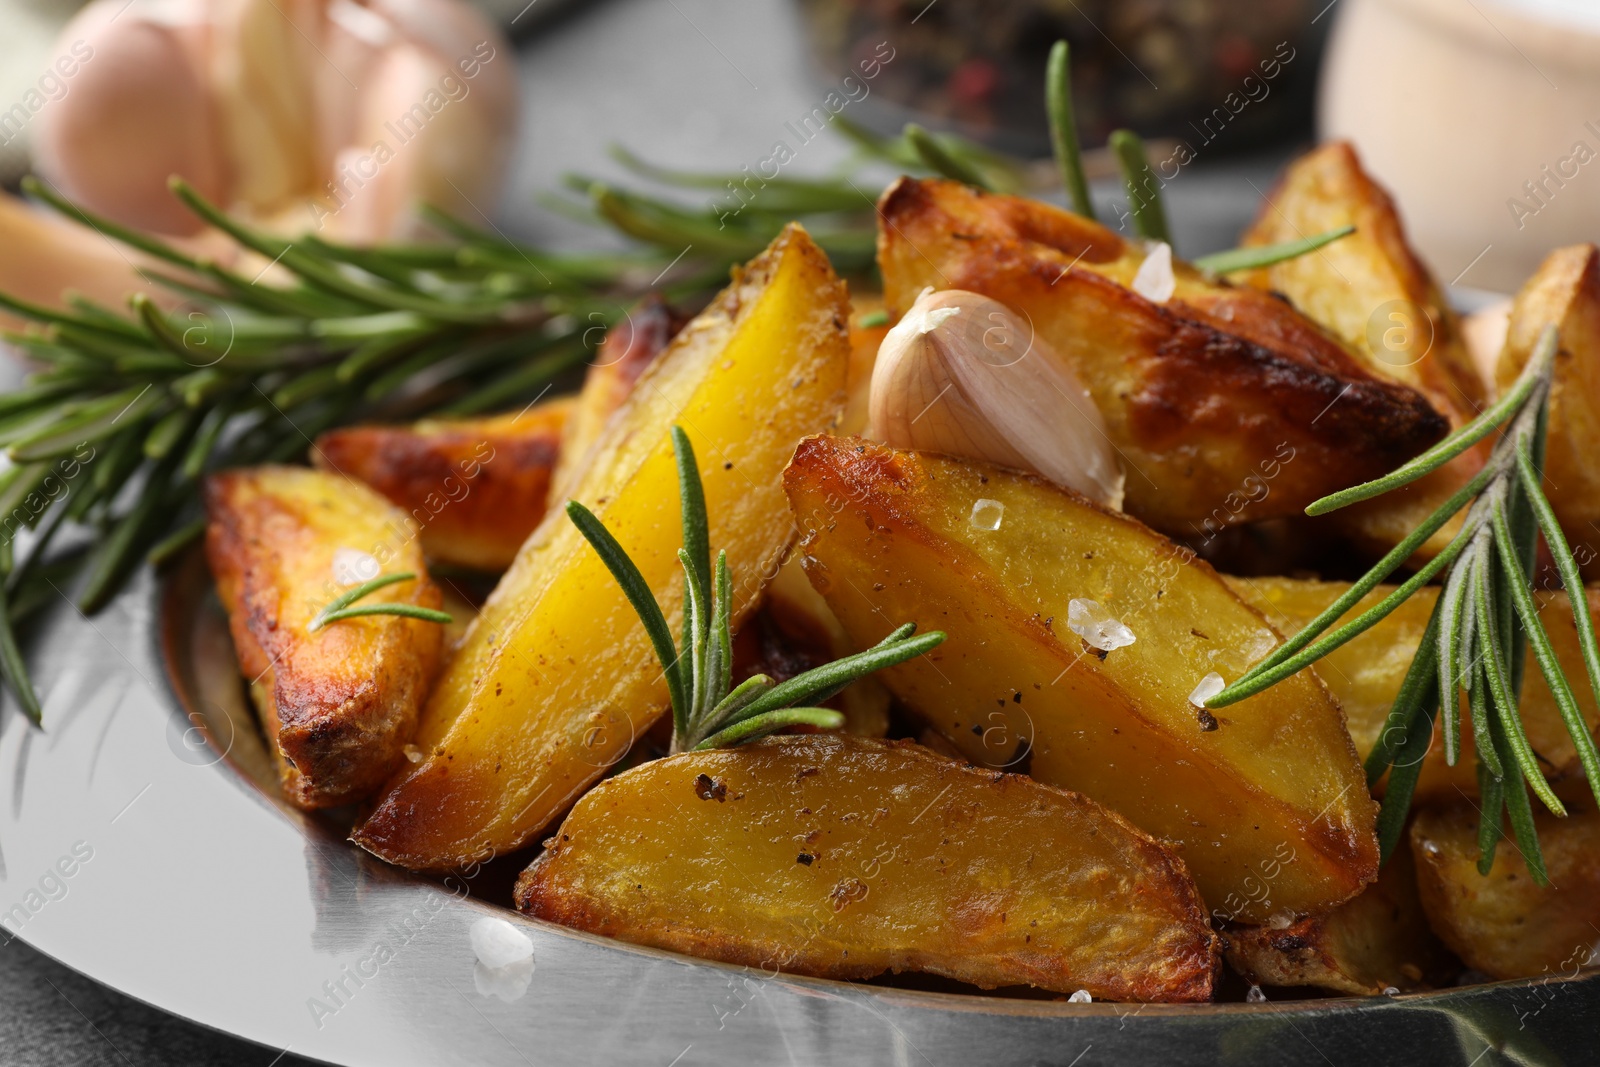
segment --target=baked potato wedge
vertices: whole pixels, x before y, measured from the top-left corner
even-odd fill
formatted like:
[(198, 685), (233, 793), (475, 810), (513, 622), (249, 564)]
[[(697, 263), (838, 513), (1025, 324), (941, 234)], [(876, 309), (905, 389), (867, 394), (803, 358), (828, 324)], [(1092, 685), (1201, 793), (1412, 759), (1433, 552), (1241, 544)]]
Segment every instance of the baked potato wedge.
[(605, 335), (586, 374), (584, 384), (566, 420), (561, 440), (560, 456), (550, 486), (550, 506), (559, 508), (568, 498), (567, 491), (610, 417), (627, 400), (640, 376), (683, 327), (686, 319), (674, 312), (660, 296), (651, 293), (634, 306)]
[(406, 511), (420, 528), (423, 548), (428, 557), (440, 562), (487, 571), (503, 571), (543, 516), (553, 470), (561, 450), (563, 428), (573, 411), (573, 400), (562, 398), (531, 406), (521, 412), (470, 420), (426, 420), (407, 426), (357, 426), (320, 434), (311, 452), (314, 466), (360, 479)]
[(1549, 426), (1545, 468), (1545, 490), (1586, 578), (1600, 578), (1600, 470), (1595, 457), (1600, 456), (1600, 248), (1590, 243), (1554, 250), (1515, 298), (1496, 374), (1500, 389), (1508, 389), (1525, 366), (1544, 327), (1556, 324), (1560, 335), (1549, 408)]
[(1074, 793), (949, 760), (911, 742), (883, 742), (838, 734), (771, 738), (737, 749), (687, 753), (652, 762), (608, 780), (585, 795), (516, 884), (516, 905), (524, 913), (605, 936), (747, 966), (839, 979), (867, 978), (886, 971), (926, 971), (985, 987), (1027, 984), (1067, 994), (1081, 988), (1101, 998), (1139, 1001), (1207, 1001), (1217, 967), (1215, 937), (1184, 865), (1165, 848), (1115, 814)]
[(1412, 821), (1410, 840), (1422, 904), (1433, 930), (1468, 966), (1498, 979), (1541, 976), (1572, 977), (1582, 967), (1600, 965), (1600, 845), (1600, 815), (1579, 796), (1566, 818), (1555, 818), (1536, 805), (1534, 819), (1551, 886), (1542, 889), (1533, 882), (1520, 851), (1511, 844), (1509, 826), (1487, 877), (1478, 873), (1478, 812), (1471, 804), (1459, 803), (1421, 810)]
[(1257, 985), (1314, 987), (1337, 993), (1375, 996), (1391, 989), (1407, 991), (1429, 987), (1449, 967), (1449, 955), (1430, 930), (1417, 893), (1414, 866), (1408, 849), (1399, 849), (1383, 867), (1376, 882), (1354, 898), (1326, 913), (1300, 918), (1282, 925), (1234, 927), (1224, 933), (1224, 953), (1230, 967)]
[[(1341, 705), (1358, 752), (1365, 758), (1379, 739), (1390, 707), (1420, 642), (1439, 590), (1435, 587), (1424, 587), (1373, 628), (1328, 655), (1313, 667)], [(1558, 783), (1583, 779), (1576, 751), (1547, 683), (1530, 654), (1520, 704), (1521, 720), (1548, 779)], [(1348, 589), (1348, 584), (1267, 577), (1246, 579), (1226, 578), (1235, 591), (1287, 635), (1298, 631)], [(1572, 687), (1581, 713), (1592, 730), (1600, 728), (1600, 715), (1590, 687), (1583, 683), (1585, 669), (1568, 601), (1562, 592), (1535, 591), (1541, 617), (1566, 676), (1579, 682)], [(1418, 798), (1450, 798), (1478, 795), (1478, 785), (1470, 741), (1471, 717), (1464, 703), (1461, 712), (1463, 756), (1453, 768), (1446, 763), (1439, 726), (1415, 788)], [(1392, 593), (1394, 586), (1380, 586), (1352, 609), (1351, 617)], [(1591, 615), (1600, 611), (1600, 589), (1588, 592)]]
[(337, 474), (294, 467), (263, 467), (225, 471), (207, 478), (204, 495), (208, 518), (206, 550), (240, 663), (278, 760), (285, 797), (303, 809), (352, 804), (383, 784), (401, 764), (441, 657), (442, 631), (438, 623), (397, 616), (371, 616), (342, 620), (309, 634), (308, 626), (319, 610), (349, 586), (386, 572), (412, 571), (420, 577), (382, 590), (381, 599), (437, 609), (442, 601), (439, 590), (427, 576), (415, 524), (373, 490)]
[[(563, 512), (552, 512), (531, 536), (482, 609), (427, 705), (416, 739), (424, 758), (402, 771), (352, 838), (382, 858), (409, 868), (441, 868), (516, 849), (529, 841), (626, 752), (632, 741), (668, 707), (666, 683), (643, 626), (602, 561)], [(652, 364), (607, 426), (569, 494), (593, 511), (627, 551), (666, 610), (678, 616), (681, 598), (679, 494), (669, 430), (676, 423), (688, 432), (702, 468), (712, 545), (727, 552), (733, 573), (735, 629), (753, 606), (786, 553), (794, 528), (784, 504), (781, 473), (799, 438), (830, 425), (842, 407), (848, 357), (846, 292), (822, 252), (800, 226), (789, 226), (765, 252), (735, 274), (733, 282)]]
[[(985, 194), (956, 182), (902, 178), (880, 200), (879, 261), (890, 313), (903, 315), (924, 288), (971, 290), (1004, 303), (1027, 319), (1089, 389), (1127, 469), (1126, 511), (1162, 532), (1192, 538), (1231, 524), (1299, 514), (1313, 499), (1390, 470), (1442, 436), (1448, 423), (1419, 392), (1367, 368), (1350, 348), (1270, 293), (1209, 280), (1189, 265), (1175, 262), (1176, 291), (1161, 305), (1129, 288), (1145, 257), (1143, 248), (1084, 218), (1035, 200)], [(1252, 490), (1269, 480), (1270, 493)]]
[[(1354, 224), (1356, 232), (1316, 252), (1238, 277), (1248, 283), (1286, 296), (1298, 309), (1346, 342), (1372, 374), (1401, 382), (1421, 392), (1456, 427), (1470, 420), (1484, 404), (1488, 387), (1467, 346), (1460, 323), (1439, 286), (1411, 246), (1393, 200), (1365, 171), (1353, 147), (1343, 141), (1321, 145), (1291, 164), (1240, 242), (1245, 245), (1269, 245)], [(1470, 450), (1418, 482), (1339, 513), (1329, 521), (1364, 546), (1382, 553), (1402, 540), (1480, 470), (1489, 445)], [(1460, 528), (1460, 519), (1448, 524), (1418, 550), (1417, 559), (1430, 558), (1445, 548)]]
[[(971, 462), (893, 450), (858, 439), (822, 436), (802, 441), (784, 478), (809, 574), (859, 648), (877, 642), (901, 621), (947, 632), (947, 640), (929, 654), (878, 674), (897, 699), (943, 733), (977, 764), (1022, 768), (1042, 782), (1082, 792), (1177, 848), (1210, 906), (1259, 923), (1276, 911), (1324, 910), (1353, 896), (1376, 876), (1375, 810), (1337, 705), (1314, 675), (1302, 674), (1214, 716), (1190, 703), (1191, 693), (1210, 673), (1233, 679), (1277, 644), (1280, 636), (1202, 561), (1136, 521), (1038, 479)], [(1135, 642), (1098, 656), (1072, 628), (1086, 603), (1131, 627)]]

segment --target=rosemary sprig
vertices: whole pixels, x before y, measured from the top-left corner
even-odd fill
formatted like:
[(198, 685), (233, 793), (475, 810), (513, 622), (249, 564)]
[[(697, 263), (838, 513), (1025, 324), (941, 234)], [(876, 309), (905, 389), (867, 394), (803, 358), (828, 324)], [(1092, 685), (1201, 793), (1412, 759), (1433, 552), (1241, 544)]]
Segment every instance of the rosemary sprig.
[[(1518, 708), (1526, 654), (1530, 651), (1551, 691), (1592, 791), (1600, 800), (1600, 755), (1539, 615), (1529, 581), (1539, 535), (1545, 538), (1569, 600), (1591, 690), (1600, 701), (1600, 651), (1577, 563), (1541, 486), (1557, 330), (1547, 326), (1512, 390), (1473, 421), (1389, 475), (1316, 501), (1306, 512), (1315, 515), (1371, 498), (1424, 477), (1500, 428), (1501, 435), (1483, 469), (1326, 610), (1206, 704), (1218, 708), (1246, 699), (1309, 665), (1376, 624), (1437, 575), (1445, 579), (1419, 648), (1365, 767), (1370, 783), (1389, 775), (1377, 830), (1385, 859), (1398, 843), (1436, 717), (1440, 718), (1447, 763), (1456, 764), (1461, 748), (1459, 693), (1464, 692), (1472, 721), (1481, 797), (1480, 870), (1489, 870), (1505, 818), (1537, 884), (1548, 884), (1527, 792), (1558, 817), (1567, 811), (1547, 783), (1525, 733)], [(1471, 501), (1461, 528), (1448, 547), (1382, 601), (1330, 632), (1335, 623)]]
[(1150, 165), (1143, 141), (1130, 130), (1117, 130), (1112, 133), (1108, 143), (1121, 168), (1135, 234), (1143, 238), (1171, 244), (1171, 235), (1161, 195), (1161, 186)]
[(1194, 266), (1208, 274), (1221, 275), (1248, 270), (1259, 269), (1308, 254), (1356, 232), (1355, 225), (1347, 225), (1312, 236), (1270, 245), (1238, 248), (1201, 257), (1192, 261)]
[(386, 587), (403, 582), (415, 580), (417, 576), (414, 572), (397, 572), (377, 577), (353, 587), (331, 601), (316, 613), (307, 628), (307, 633), (314, 633), (335, 622), (358, 617), (381, 615), (402, 616), (443, 624), (452, 622), (452, 616), (445, 612), (410, 604), (387, 602), (356, 606), (356, 602)]
[(684, 546), (677, 553), (685, 576), (682, 645), (675, 645), (666, 616), (637, 566), (597, 517), (577, 500), (567, 503), (568, 515), (611, 572), (642, 621), (667, 680), (673, 717), (672, 753), (734, 746), (798, 724), (833, 730), (845, 723), (840, 712), (817, 706), (866, 674), (916, 657), (940, 644), (946, 635), (936, 631), (913, 637), (915, 624), (901, 626), (873, 648), (805, 672), (778, 684), (763, 674), (732, 685), (731, 611), (733, 595), (726, 553), (719, 551), (711, 566), (708, 520), (702, 483), (691, 444), (680, 426), (671, 430), (679, 481)]
[(1061, 174), (1069, 205), (1076, 213), (1092, 220), (1096, 218), (1082, 161), (1070, 83), (1070, 46), (1065, 39), (1056, 42), (1049, 55), (1046, 74), (1046, 102), (1053, 150)]

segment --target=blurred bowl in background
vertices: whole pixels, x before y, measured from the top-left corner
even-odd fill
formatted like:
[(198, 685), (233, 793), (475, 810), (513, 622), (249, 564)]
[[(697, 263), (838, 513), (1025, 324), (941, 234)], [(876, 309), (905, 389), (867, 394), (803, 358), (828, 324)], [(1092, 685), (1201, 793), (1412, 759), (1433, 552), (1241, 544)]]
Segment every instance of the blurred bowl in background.
[(1480, 288), (1515, 291), (1553, 247), (1600, 239), (1600, 5), (1590, 0), (1343, 0), (1329, 43), (1319, 96), (1320, 136), (1353, 140), (1372, 172), (1396, 195), (1416, 245), (1441, 279)]
[(1127, 126), (1148, 137), (1176, 137), (1196, 147), (1228, 134), (1221, 143), (1233, 151), (1308, 127), (1323, 25), (1316, 18), (1328, 0), (1263, 0), (1248, 5), (1222, 0), (877, 0), (800, 0), (816, 63), (835, 84), (852, 75), (886, 43), (894, 55), (870, 86), (859, 112), (869, 124), (888, 132), (915, 118), (1020, 154), (1047, 155), (1049, 143), (1041, 88), (1048, 51), (1058, 38), (1071, 43), (1073, 86), (1081, 139), (1086, 147), (1100, 146), (1114, 129)]

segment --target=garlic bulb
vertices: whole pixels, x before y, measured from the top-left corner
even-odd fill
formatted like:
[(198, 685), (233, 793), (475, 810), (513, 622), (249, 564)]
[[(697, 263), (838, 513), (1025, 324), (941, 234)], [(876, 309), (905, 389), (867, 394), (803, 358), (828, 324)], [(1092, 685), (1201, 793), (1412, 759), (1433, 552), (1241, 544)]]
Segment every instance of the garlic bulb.
[(1027, 323), (1001, 303), (970, 291), (925, 291), (883, 340), (873, 372), (869, 404), (871, 435), (894, 447), (937, 452), (1028, 470), (1116, 509), (1122, 505), (1124, 478), (1099, 410), (1070, 367)]
[(470, 218), (493, 208), (502, 182), (516, 119), (517, 96), (513, 52), (498, 30), (464, 0), (152, 0), (131, 6), (124, 0), (93, 0), (63, 31), (61, 42), (82, 42), (93, 55), (76, 73), (69, 93), (38, 114), (34, 136), (34, 168), (67, 196), (128, 226), (173, 235), (196, 234), (202, 226), (167, 190), (168, 176), (178, 173), (209, 199), (268, 229), (367, 243), (409, 237), (417, 230), (415, 208), (424, 201)]

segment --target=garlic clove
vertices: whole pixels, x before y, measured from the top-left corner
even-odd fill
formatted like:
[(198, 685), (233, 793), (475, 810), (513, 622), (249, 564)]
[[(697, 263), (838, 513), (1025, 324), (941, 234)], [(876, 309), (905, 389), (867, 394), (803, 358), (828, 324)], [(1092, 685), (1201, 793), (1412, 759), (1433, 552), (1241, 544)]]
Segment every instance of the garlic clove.
[(873, 372), (869, 403), (870, 434), (893, 447), (936, 452), (1032, 471), (1105, 505), (1120, 509), (1125, 478), (1097, 407), (1068, 364), (1026, 322), (1001, 303), (969, 291), (925, 291), (883, 340)]

